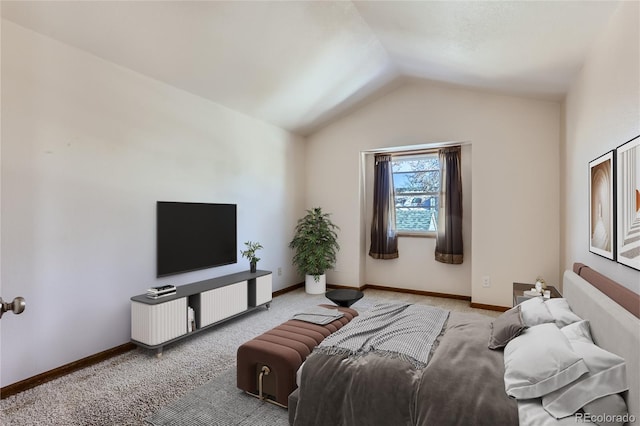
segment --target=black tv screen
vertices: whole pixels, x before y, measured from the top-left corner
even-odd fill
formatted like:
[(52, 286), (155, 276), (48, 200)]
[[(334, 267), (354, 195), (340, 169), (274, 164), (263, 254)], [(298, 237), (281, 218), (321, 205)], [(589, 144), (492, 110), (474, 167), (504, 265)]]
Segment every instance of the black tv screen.
[(157, 201), (157, 273), (158, 277), (235, 263), (237, 262), (236, 204), (222, 204), (171, 202)]

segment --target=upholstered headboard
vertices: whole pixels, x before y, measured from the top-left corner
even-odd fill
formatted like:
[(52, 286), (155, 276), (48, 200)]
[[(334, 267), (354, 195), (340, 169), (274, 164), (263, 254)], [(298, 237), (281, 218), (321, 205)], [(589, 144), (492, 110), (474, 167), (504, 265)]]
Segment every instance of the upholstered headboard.
[[(585, 274), (581, 276), (574, 272), (568, 270), (564, 272), (563, 285), (563, 295), (568, 301), (573, 311), (582, 318), (589, 320), (592, 335), (596, 344), (609, 351), (625, 358), (628, 384), (630, 388), (626, 399), (630, 414), (634, 415), (636, 419), (640, 419), (640, 319), (609, 296), (586, 280), (583, 276), (598, 281), (602, 275), (592, 270), (593, 274)], [(587, 267), (582, 265), (580, 272), (584, 272)], [(608, 286), (603, 286), (604, 291), (608, 291)], [(606, 278), (613, 283), (619, 286), (620, 285)]]
[(640, 318), (640, 296), (632, 291), (585, 265), (581, 263), (574, 263), (573, 267), (573, 271), (609, 297), (637, 317)]

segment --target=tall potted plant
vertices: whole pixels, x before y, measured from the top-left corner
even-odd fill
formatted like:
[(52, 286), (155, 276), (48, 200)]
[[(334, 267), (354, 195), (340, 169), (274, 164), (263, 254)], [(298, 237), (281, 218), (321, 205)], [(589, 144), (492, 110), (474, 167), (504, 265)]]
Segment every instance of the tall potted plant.
[(334, 267), (339, 246), (336, 231), (340, 228), (331, 222), (329, 213), (323, 213), (321, 208), (317, 207), (307, 211), (306, 215), (298, 221), (293, 239), (288, 246), (296, 251), (292, 261), (299, 272), (305, 275), (305, 288), (307, 293), (314, 294), (324, 293), (326, 289), (326, 278), (325, 271)]

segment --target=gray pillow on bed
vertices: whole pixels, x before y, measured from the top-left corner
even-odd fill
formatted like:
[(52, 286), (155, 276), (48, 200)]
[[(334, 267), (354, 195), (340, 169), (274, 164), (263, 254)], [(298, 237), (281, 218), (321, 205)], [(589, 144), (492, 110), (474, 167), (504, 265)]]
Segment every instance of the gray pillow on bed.
[(588, 368), (588, 372), (576, 380), (557, 390), (543, 396), (542, 401), (544, 409), (556, 418), (562, 418), (573, 414), (590, 402), (608, 395), (624, 392), (628, 389), (626, 377), (626, 367), (624, 359), (599, 347), (594, 344), (581, 341), (571, 341), (571, 345), (575, 353), (582, 357)]
[(526, 327), (526, 326), (523, 322), (521, 314), (521, 306), (517, 304), (517, 306), (506, 311), (494, 320), (491, 325), (491, 334), (488, 346), (491, 349), (496, 349), (503, 348), (510, 341), (521, 333)]
[(574, 381), (589, 371), (581, 356), (574, 352), (568, 339), (553, 322), (528, 328), (519, 336), (508, 343), (504, 351), (504, 360), (505, 370), (504, 379), (506, 392), (509, 396), (519, 399), (537, 398), (561, 388)]

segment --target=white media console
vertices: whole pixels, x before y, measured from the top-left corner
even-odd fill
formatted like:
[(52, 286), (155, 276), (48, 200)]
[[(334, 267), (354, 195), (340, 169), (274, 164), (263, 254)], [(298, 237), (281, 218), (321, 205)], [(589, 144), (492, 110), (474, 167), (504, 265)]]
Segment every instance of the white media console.
[[(177, 286), (176, 293), (156, 299), (152, 299), (143, 294), (131, 298), (131, 339), (133, 343), (148, 349), (156, 349), (159, 357), (162, 353), (163, 346), (199, 332), (225, 321), (258, 308), (264, 305), (268, 310), (272, 297), (272, 275), (270, 271), (259, 271), (252, 273), (248, 271), (215, 278), (181, 286)], [(195, 329), (189, 332), (188, 307), (193, 308), (195, 315)]]

